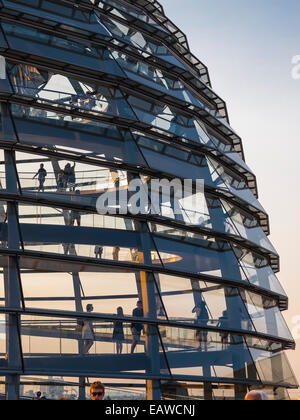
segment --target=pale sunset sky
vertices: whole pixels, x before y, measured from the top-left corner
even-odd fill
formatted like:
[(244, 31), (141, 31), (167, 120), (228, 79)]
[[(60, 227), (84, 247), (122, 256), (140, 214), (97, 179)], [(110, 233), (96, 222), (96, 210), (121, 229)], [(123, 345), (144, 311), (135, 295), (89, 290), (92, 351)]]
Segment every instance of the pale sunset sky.
[(299, 161), (300, 147), (300, 79), (292, 78), (292, 58), (300, 55), (300, 33), (299, 28), (300, 0), (218, 0), (211, 2), (200, 0), (160, 0), (167, 16), (187, 35), (191, 50), (202, 62), (208, 66), (214, 90), (226, 101), (232, 127), (242, 137), (247, 163), (257, 176), (260, 202), (269, 214), (271, 227), (271, 240), (281, 257), (281, 271), (278, 276), (290, 299), (290, 309), (284, 315), (297, 343), (297, 352), (288, 352), (289, 359), (300, 382), (300, 262), (298, 246), (300, 196), (299, 191), (300, 169)]

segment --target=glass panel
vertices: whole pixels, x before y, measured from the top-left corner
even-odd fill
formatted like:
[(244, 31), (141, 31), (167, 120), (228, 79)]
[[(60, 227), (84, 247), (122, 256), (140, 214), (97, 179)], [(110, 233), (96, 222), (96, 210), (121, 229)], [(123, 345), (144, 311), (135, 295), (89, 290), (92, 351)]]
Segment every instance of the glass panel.
[[(148, 277), (148, 283), (152, 288), (155, 298), (151, 305), (152, 312), (149, 316), (153, 319), (156, 315), (161, 319), (165, 319), (163, 307), (153, 278), (141, 271), (135, 271), (123, 268), (116, 268), (99, 265), (91, 265), (80, 263), (70, 263), (63, 261), (59, 262), (45, 259), (31, 259), (29, 257), (20, 259), (21, 278), (26, 308), (32, 308), (71, 311), (82, 313), (87, 311), (99, 314), (112, 316), (117, 315), (129, 317), (134, 316), (134, 312), (137, 307), (137, 302), (141, 300), (143, 308), (147, 308), (147, 296), (143, 288)], [(138, 312), (139, 317), (143, 314), (146, 319), (148, 315), (144, 310)]]
[(82, 66), (83, 61), (86, 68), (98, 71), (102, 71), (111, 75), (124, 76), (122, 71), (112, 57), (108, 49), (100, 47), (96, 48), (86, 42), (82, 43), (70, 37), (66, 38), (62, 38), (52, 35), (47, 34), (46, 32), (6, 21), (2, 21), (2, 27), (7, 37), (10, 48), (31, 54), (54, 60), (63, 61), (72, 65)]
[(165, 268), (198, 274), (202, 274), (234, 280), (240, 282), (247, 281), (244, 274), (241, 269), (233, 251), (229, 243), (217, 240), (209, 236), (174, 229), (164, 226), (156, 225), (154, 231), (152, 225), (152, 236)]
[(32, 107), (27, 107), (14, 104), (12, 107), (12, 113), (20, 141), (31, 144), (42, 146), (52, 150), (56, 148), (67, 152), (110, 161), (123, 161), (140, 165), (147, 166), (136, 146), (130, 133), (124, 129), (120, 129), (115, 126), (82, 118), (76, 118), (70, 115), (47, 111)]
[[(209, 400), (220, 401), (235, 401), (243, 398), (237, 398), (237, 391), (242, 392), (239, 387), (239, 385), (208, 382), (209, 383), (193, 382), (189, 382), (172, 381), (162, 384), (163, 399), (170, 400), (181, 400), (186, 401), (190, 400), (197, 401)], [(259, 389), (267, 394), (269, 400), (290, 400), (287, 390), (283, 388), (263, 387), (259, 384), (251, 386), (248, 388), (255, 390)], [(241, 387), (244, 388), (246, 394), (246, 387)]]
[(134, 110), (138, 118), (142, 122), (176, 135), (177, 136), (185, 138), (194, 142), (206, 144), (210, 142), (210, 139), (205, 129), (199, 121), (194, 118), (189, 117), (181, 113), (173, 108), (166, 105), (159, 105), (156, 103), (151, 103), (133, 96), (129, 96), (128, 101)]
[(195, 279), (182, 278), (159, 274), (157, 280), (163, 301), (169, 320), (208, 327), (210, 326), (219, 328), (240, 329), (247, 331), (255, 331), (254, 327), (252, 323), (237, 289), (211, 283), (202, 282)]
[[(112, 35), (117, 38), (128, 43), (137, 49), (141, 49), (153, 55), (167, 55), (172, 56), (171, 52), (162, 44), (160, 44), (143, 33), (136, 30), (129, 26), (127, 26), (125, 22), (121, 22), (112, 18), (108, 16), (103, 15), (98, 12), (96, 12), (101, 22)], [(119, 15), (118, 17), (123, 17)]]
[(214, 182), (221, 187), (225, 186), (224, 185), (233, 187), (234, 189), (239, 190), (248, 189), (247, 185), (246, 180), (241, 177), (239, 177), (232, 172), (225, 168), (215, 161), (214, 161), (209, 158), (208, 161), (208, 165), (210, 168), (211, 174)]
[[(175, 145), (171, 147), (165, 143), (159, 142), (155, 139), (149, 136), (145, 137), (142, 133), (134, 132), (136, 140), (147, 162), (149, 167), (161, 171), (163, 167), (164, 172), (174, 175), (180, 178), (191, 179), (204, 179), (205, 185), (227, 189), (227, 186), (224, 181), (219, 175), (215, 176), (215, 172), (210, 171), (211, 165), (204, 155), (196, 155), (185, 149)], [(223, 202), (223, 204), (227, 211), (227, 213), (222, 209), (220, 203), (215, 199), (211, 206), (210, 212), (213, 223), (214, 229), (225, 233), (229, 232), (243, 237), (261, 245), (272, 252), (276, 252), (267, 237), (259, 228), (257, 219), (246, 214), (242, 216), (237, 209)], [(240, 228), (231, 221), (228, 216), (234, 216), (234, 222), (243, 218), (244, 228)], [(235, 183), (238, 185), (245, 186), (245, 181), (239, 181), (236, 178)], [(235, 180), (231, 175), (231, 183)], [(252, 218), (252, 223), (247, 219)], [(217, 215), (213, 218), (214, 213)], [(249, 228), (245, 231), (245, 227)]]
[(124, 53), (113, 51), (112, 55), (120, 66), (126, 73), (128, 77), (140, 83), (145, 84), (150, 87), (163, 91), (169, 95), (174, 96), (182, 101), (187, 102), (203, 110), (205, 106), (203, 102), (199, 101), (195, 95), (193, 95), (179, 79), (173, 79), (165, 75), (164, 71), (158, 69), (153, 66), (132, 57)]
[(97, 228), (103, 228), (133, 231), (138, 231), (138, 224), (131, 219), (126, 219), (84, 211), (74, 210), (68, 210), (56, 207), (36, 206), (31, 204), (19, 203), (18, 210), (20, 224), (56, 225), (65, 226), (79, 226)]
[[(170, 182), (167, 180), (159, 180), (151, 179), (151, 186), (149, 182), (149, 195), (151, 202), (151, 214), (154, 215), (174, 220), (184, 224), (211, 228), (209, 214), (206, 200), (204, 194), (204, 185), (201, 180), (197, 184), (197, 188), (193, 189), (191, 182), (181, 182), (180, 180), (176, 179)], [(155, 231), (156, 227), (152, 225), (151, 228)]]
[[(18, 64), (9, 64), (9, 74), (12, 85), (16, 94), (25, 97), (35, 98), (40, 103), (55, 103), (55, 106), (66, 108), (70, 111), (73, 110), (82, 110), (88, 113), (95, 114), (107, 114), (134, 120), (136, 119), (133, 113), (121, 92), (117, 89), (83, 83), (77, 80), (69, 78), (58, 73), (49, 72), (36, 67)], [(48, 111), (39, 111), (44, 114)], [(76, 120), (76, 116), (71, 118)]]
[(246, 306), (257, 331), (277, 337), (283, 338), (288, 340), (293, 341), (293, 338), (278, 307), (278, 303), (272, 299), (246, 291), (244, 293), (244, 298)]
[[(248, 379), (257, 379), (256, 371), (253, 373), (253, 361), (246, 345), (242, 337), (226, 333), (217, 333), (213, 332), (203, 333), (203, 331), (199, 330), (169, 327), (160, 327), (161, 334), (166, 354), (171, 371), (173, 375), (182, 375), (197, 376), (207, 378), (233, 378), (246, 381)], [(206, 346), (203, 352), (203, 343), (199, 342), (199, 337), (203, 337), (205, 333), (205, 338)]]
[(250, 349), (251, 355), (255, 361), (256, 367), (263, 382), (269, 383), (273, 383), (276, 385), (292, 386), (293, 387), (298, 386), (298, 383), (292, 370), (286, 355), (285, 353), (281, 353), (273, 354), (269, 352), (265, 351), (261, 351), (254, 349)]
[[(105, 11), (108, 9), (109, 11), (119, 17), (133, 21), (129, 17), (131, 16), (134, 20), (138, 19), (142, 22), (146, 24), (142, 26), (149, 29), (149, 25), (155, 28), (166, 32), (166, 30), (140, 9), (136, 8), (132, 5), (126, 4), (126, 5), (121, 3), (114, 0), (103, 0), (104, 5), (100, 4), (96, 4)], [(92, 3), (95, 3), (95, 0), (91, 0)]]
[(212, 184), (211, 177), (207, 164), (205, 156), (200, 154), (198, 155), (193, 154), (188, 150), (175, 145), (170, 146), (170, 145), (158, 141), (152, 137), (134, 131), (133, 133), (139, 146), (149, 166), (154, 169), (182, 178), (195, 180), (198, 179), (204, 179), (207, 184)]
[[(15, 142), (17, 139), (15, 131), (9, 111), (9, 106), (5, 104), (2, 101), (0, 108), (0, 112), (1, 116), (0, 121), (0, 137), (7, 142), (8, 141)], [(0, 150), (0, 153), (1, 165), (3, 165), (4, 157), (4, 150)], [(1, 171), (1, 175), (3, 172), (2, 167), (0, 167)], [(8, 83), (7, 79), (6, 78), (5, 84), (6, 82)], [(6, 87), (4, 87), (5, 91)], [(1, 90), (1, 85), (0, 88)]]
[(143, 248), (140, 235), (134, 232), (112, 229), (105, 229), (87, 228), (80, 226), (62, 226), (25, 224), (20, 225), (25, 250), (58, 254), (76, 257), (99, 258), (99, 251), (101, 254), (101, 259), (128, 263), (143, 264), (147, 261), (151, 264), (159, 265), (161, 264), (154, 247), (147, 252), (143, 252)]
[(0, 50), (1, 52), (7, 50), (8, 46), (8, 45), (4, 37), (2, 29), (0, 31)]
[(65, 195), (74, 195), (94, 196), (114, 187), (114, 180), (116, 176), (119, 180), (120, 187), (127, 186), (127, 173), (120, 171), (97, 166), (86, 165), (85, 163), (77, 162), (72, 162), (65, 160), (55, 160), (47, 157), (31, 155), (26, 153), (16, 152), (18, 174), (23, 191), (39, 192), (52, 194), (58, 192)]
[[(34, 198), (41, 197), (59, 202), (68, 204), (71, 208), (75, 205), (82, 205), (92, 207), (93, 212), (97, 211), (102, 214), (127, 214), (130, 191), (128, 186), (133, 177), (131, 173), (119, 170), (116, 168), (109, 169), (105, 167), (88, 165), (82, 162), (75, 162), (37, 155), (36, 158), (31, 154), (16, 152), (16, 164), (18, 171), (19, 179), (23, 194)], [(148, 211), (142, 207), (140, 211)], [(138, 185), (143, 185), (141, 180)]]
[(235, 152), (231, 152), (233, 153), (227, 153), (227, 156), (232, 160), (238, 164), (240, 166), (244, 168), (247, 172), (252, 173), (252, 171), (248, 166), (245, 161), (241, 158), (239, 154)]
[[(97, 363), (99, 376), (106, 373), (114, 373), (121, 375), (126, 372), (146, 374), (153, 374), (148, 354), (154, 349), (159, 350), (159, 338), (154, 330), (148, 331), (151, 327), (137, 322), (101, 320), (90, 317), (79, 319), (67, 317), (51, 317), (27, 315), (21, 315), (21, 334), (24, 364), (26, 368), (32, 370), (36, 368), (45, 370), (45, 374), (51, 374), (52, 369), (56, 372), (74, 371), (74, 363), (78, 362), (77, 367), (77, 373), (82, 372), (83, 376), (92, 376), (95, 371), (95, 363)], [(163, 352), (160, 350), (160, 365), (157, 372), (159, 375), (161, 368), (165, 373), (166, 365)]]
[(61, 4), (61, 2), (53, 0), (32, 1), (26, 0), (9, 0), (11, 1), (4, 0), (3, 2), (5, 6), (11, 9), (29, 13), (45, 19), (49, 22), (48, 19), (51, 19), (57, 23), (63, 24), (65, 29), (72, 30), (76, 27), (78, 32), (88, 34), (90, 31), (105, 35), (110, 35), (92, 12), (85, 11), (85, 12), (66, 4)]
[[(68, 202), (74, 204), (85, 204), (95, 206), (98, 196), (102, 193), (110, 191), (109, 195), (116, 208), (109, 209), (115, 212), (123, 202), (131, 175), (124, 171), (96, 166), (87, 165), (79, 162), (75, 164), (70, 162), (43, 157), (35, 158), (31, 155), (17, 152), (17, 166), (23, 193), (28, 194), (46, 194), (48, 198), (52, 197), (56, 200)], [(149, 207), (150, 192), (151, 190), (152, 214), (158, 215), (190, 225), (196, 225), (222, 232), (240, 235), (217, 199), (206, 198), (203, 193), (203, 184), (200, 191), (194, 193), (190, 185), (190, 194), (188, 184), (184, 183), (184, 196), (180, 198), (178, 194), (174, 195), (165, 190), (164, 185), (158, 183), (148, 177), (142, 177), (141, 185), (145, 186), (145, 194), (148, 188), (147, 202)], [(122, 191), (122, 198), (117, 196), (115, 186)], [(139, 209), (147, 214), (149, 209)], [(169, 153), (175, 153), (176, 148)]]
[(260, 256), (254, 254), (250, 251), (239, 247), (235, 245), (233, 245), (234, 252), (239, 260), (241, 266), (250, 283), (259, 287), (263, 289), (269, 290), (283, 296), (287, 296), (283, 289), (280, 283), (266, 259)]
[(46, 376), (34, 376), (20, 376), (20, 399), (29, 400), (40, 400), (38, 399), (46, 400), (59, 400), (63, 399), (70, 400), (78, 400), (79, 394), (79, 378), (73, 378), (56, 376), (52, 375)]
[(248, 187), (246, 181), (232, 172), (227, 170), (219, 164), (209, 158), (207, 159), (211, 174), (212, 179), (215, 184), (219, 189), (228, 191), (235, 196), (250, 204), (256, 208), (264, 213), (266, 213), (264, 209), (255, 197)]
[[(3, 93), (7, 94), (12, 94), (12, 90), (8, 80), (8, 78), (3, 79), (2, 77), (0, 80), (0, 92)], [(4, 59), (1, 59), (1, 78), (2, 76), (2, 71), (5, 71), (5, 65), (3, 61), (2, 60)]]
[(212, 400), (223, 400), (235, 400), (235, 389), (234, 385), (224, 384), (193, 382), (183, 382), (176, 381), (162, 384), (162, 390), (164, 399), (169, 400), (180, 400), (187, 401), (191, 400), (195, 401)]
[(276, 254), (276, 251), (267, 237), (260, 226), (258, 219), (246, 212), (232, 205), (225, 200), (221, 200), (222, 205), (227, 216), (231, 219), (233, 224), (240, 236), (250, 240), (252, 242), (258, 244)]

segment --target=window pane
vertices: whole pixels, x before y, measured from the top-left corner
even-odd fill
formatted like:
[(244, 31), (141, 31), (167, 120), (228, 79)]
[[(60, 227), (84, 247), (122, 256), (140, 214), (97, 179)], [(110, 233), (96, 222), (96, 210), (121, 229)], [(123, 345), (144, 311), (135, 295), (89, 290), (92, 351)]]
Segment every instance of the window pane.
[(7, 37), (10, 48), (31, 54), (68, 63), (70, 65), (74, 65), (81, 66), (83, 58), (84, 60), (84, 66), (92, 70), (103, 72), (122, 77), (123, 73), (111, 56), (108, 50), (100, 47), (96, 48), (86, 43), (81, 43), (71, 37), (65, 38), (61, 38), (53, 35), (49, 35), (43, 31), (8, 22), (3, 22), (2, 27)]

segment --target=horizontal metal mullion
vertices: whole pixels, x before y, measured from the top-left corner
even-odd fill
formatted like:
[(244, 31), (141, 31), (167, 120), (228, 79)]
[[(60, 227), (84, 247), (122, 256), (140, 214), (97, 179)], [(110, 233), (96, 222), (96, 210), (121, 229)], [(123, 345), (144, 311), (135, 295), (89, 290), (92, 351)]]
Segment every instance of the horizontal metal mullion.
[[(7, 94), (2, 95), (2, 101), (6, 100), (17, 104), (31, 106), (67, 115), (84, 116), (91, 120), (100, 121), (110, 124), (114, 123), (121, 127), (129, 129), (133, 126), (138, 130), (144, 131), (141, 125), (145, 125), (137, 120), (130, 120), (130, 123), (126, 123), (126, 119), (121, 117), (112, 116), (106, 117), (103, 113), (98, 115), (94, 113), (92, 114), (87, 112), (83, 109), (67, 109), (62, 105), (59, 107), (54, 107), (51, 103), (46, 101), (42, 103), (37, 101), (39, 99), (24, 99), (15, 93)], [(241, 172), (232, 167), (226, 162), (222, 161), (222, 153), (192, 141), (193, 140), (189, 140), (189, 147), (194, 150), (201, 153), (202, 150), (206, 150), (212, 158), (221, 163), (224, 167), (229, 169), (244, 179), (248, 185), (248, 176), (249, 176), (256, 181), (255, 177), (252, 173), (248, 173), (244, 168), (241, 167)], [(171, 141), (183, 146), (188, 147), (182, 140), (176, 140), (175, 136)], [(146, 132), (150, 131), (152, 136), (152, 125), (148, 125)], [(165, 137), (170, 143), (170, 138), (165, 135)], [(113, 87), (120, 87), (118, 84)], [(239, 164), (233, 162), (235, 166)], [(142, 94), (147, 98), (149, 96)], [(256, 189), (253, 193), (257, 193)]]
[[(139, 373), (135, 373), (131, 374), (126, 372), (114, 373), (102, 372), (98, 370), (96, 371), (86, 371), (88, 377), (97, 378), (118, 379), (147, 380), (170, 381), (170, 380), (194, 383), (202, 382), (206, 383), (223, 384), (232, 385), (230, 384), (250, 385), (263, 385), (260, 380), (255, 381), (246, 379), (242, 380), (222, 378), (180, 375), (154, 375)], [(17, 374), (21, 376), (50, 376), (57, 376), (72, 377), (81, 376), (85, 371), (66, 370), (59, 370), (55, 371), (50, 369), (24, 369), (24, 372), (10, 369), (0, 369), (0, 374), (3, 376), (11, 374)], [(263, 383), (267, 386), (273, 386), (277, 383)]]
[[(103, 14), (108, 14), (111, 18), (116, 19), (117, 17), (115, 14), (105, 13), (105, 11), (97, 6), (92, 5), (88, 5), (84, 3), (79, 2), (78, 4), (84, 6), (86, 9), (96, 11)], [(209, 82), (210, 87), (210, 79), (207, 66), (206, 66), (191, 53), (189, 49), (187, 49), (181, 44), (182, 48), (186, 49), (186, 53), (192, 55), (196, 61), (198, 65), (201, 65), (207, 77)], [(176, 56), (180, 59), (181, 55), (173, 45), (169, 43), (164, 39), (157, 37), (158, 41), (166, 43), (169, 48), (172, 49)], [(197, 66), (184, 57), (187, 65), (191, 68), (191, 71), (195, 71), (201, 78), (201, 74)], [(143, 25), (134, 25), (133, 21), (133, 27), (137, 26), (136, 27), (137, 30), (144, 32), (151, 37), (157, 29), (149, 25), (154, 30), (149, 32), (143, 29)], [(170, 37), (174, 37), (174, 42), (179, 42), (177, 37), (175, 37), (169, 30), (168, 32)], [(153, 20), (155, 20), (159, 25), (163, 24), (152, 15)], [(121, 23), (125, 21), (120, 18), (118, 19)], [(127, 16), (132, 19), (132, 15)], [(69, 3), (72, 3), (67, 0), (65, 0)], [(172, 23), (173, 27), (175, 25)], [(132, 22), (129, 23), (132, 25)]]
[[(53, 26), (42, 25), (42, 22), (38, 22), (24, 19), (23, 22), (21, 19), (20, 23), (36, 28), (39, 28), (48, 32), (54, 33), (55, 35), (60, 34), (63, 36), (70, 36), (74, 37), (74, 32), (68, 31), (66, 29), (58, 28), (54, 30)], [(108, 41), (104, 39), (96, 38), (91, 38), (91, 36), (86, 36), (82, 34), (77, 33), (76, 36), (79, 39), (91, 42), (96, 45), (109, 47), (120, 51), (124, 52), (121, 47)], [(180, 77), (180, 73), (176, 72), (176, 75), (171, 73), (173, 72), (168, 68), (161, 63), (161, 61), (157, 62), (157, 60), (161, 60), (158, 57), (154, 56), (153, 57), (157, 63), (157, 66), (162, 68), (164, 72), (168, 74), (172, 77)], [(132, 51), (125, 49), (126, 53), (135, 57), (142, 61), (148, 62), (151, 58), (146, 58), (139, 54), (136, 54)], [(0, 16), (5, 19), (15, 21), (15, 19), (10, 14), (6, 15), (0, 11)], [(212, 103), (216, 105), (215, 102), (211, 102), (211, 98), (208, 98), (204, 93), (205, 99), (208, 103)], [(123, 21), (116, 16), (113, 18), (120, 21)], [(203, 89), (204, 90), (206, 85), (202, 82), (204, 84)], [(195, 85), (191, 88), (196, 89)], [(186, 84), (189, 82), (185, 80)], [(99, 34), (95, 33), (97, 35)]]
[[(104, 45), (109, 46), (112, 48), (119, 50), (113, 43), (113, 45), (106, 41), (103, 42), (99, 40), (98, 44), (103, 46)], [(216, 126), (211, 126), (211, 123), (208, 121), (205, 122), (212, 128), (216, 129), (218, 126), (222, 126), (221, 122), (216, 119), (214, 120), (218, 123), (217, 124)], [(35, 27), (37, 26), (36, 22), (23, 22), (29, 26)], [(176, 107), (178, 106), (178, 102), (175, 101), (172, 106)], [(13, 21), (15, 20), (11, 17), (7, 17), (7, 20), (11, 20)], [(208, 113), (209, 118), (214, 118), (214, 116)], [(57, 31), (53, 31), (52, 27), (52, 32), (56, 35), (57, 35)], [(51, 33), (51, 28), (47, 28), (48, 33), (50, 31)], [(184, 107), (183, 105), (182, 112), (186, 112)], [(143, 61), (143, 58), (139, 56), (139, 60)], [(224, 133), (220, 132), (220, 135), (226, 136)], [(232, 132), (232, 135), (236, 136), (236, 134)], [(195, 117), (199, 114), (195, 113)], [(232, 140), (229, 135), (230, 142)], [(241, 141), (239, 137), (239, 145)], [(44, 27), (40, 25), (41, 29)], [(194, 112), (190, 110), (189, 112), (193, 112), (194, 116)], [(197, 89), (194, 86), (193, 89)], [(1, 13), (0, 11), (0, 15), (1, 17)], [(92, 42), (95, 43), (95, 42), (96, 41)], [(130, 56), (130, 51), (129, 54)], [(201, 97), (201, 92), (200, 95)]]
[(46, 317), (81, 319), (86, 319), (112, 322), (119, 321), (125, 322), (130, 324), (135, 323), (150, 325), (157, 327), (164, 327), (194, 330), (201, 330), (209, 332), (222, 333), (222, 332), (245, 337), (253, 337), (262, 339), (273, 342), (279, 343), (283, 345), (288, 344), (295, 344), (293, 341), (270, 335), (263, 333), (232, 329), (228, 328), (221, 328), (209, 326), (198, 326), (194, 324), (186, 323), (180, 323), (173, 321), (165, 321), (148, 318), (119, 316), (117, 315), (96, 314), (57, 310), (34, 309), (28, 308), (24, 309), (18, 308), (0, 308), (0, 313), (15, 314), (17, 313), (21, 316), (32, 315)]
[[(234, 243), (256, 253), (261, 255), (269, 260), (270, 265), (274, 266), (279, 264), (279, 256), (274, 254), (262, 247), (246, 239), (236, 235), (228, 233), (227, 234), (214, 230), (196, 226), (187, 225), (180, 222), (162, 217), (158, 217), (151, 215), (133, 215), (130, 213), (124, 215), (115, 214), (114, 217), (124, 219), (128, 219), (156, 223), (167, 227), (179, 229), (186, 232), (192, 232), (202, 234), (213, 237), (218, 240)], [(58, 200), (49, 200), (41, 198), (39, 199), (28, 197), (21, 195), (10, 194), (5, 192), (0, 192), (0, 198), (9, 201), (16, 201), (19, 203), (43, 204), (46, 206), (66, 208), (67, 209), (79, 209), (86, 212), (87, 208), (93, 215), (97, 212), (96, 208), (93, 206), (82, 205), (65, 202)], [(180, 241), (178, 239), (170, 237), (169, 239), (175, 242)], [(192, 245), (194, 243), (186, 242)]]
[(11, 250), (1, 249), (0, 254), (1, 255), (24, 257), (49, 261), (53, 261), (59, 263), (64, 262), (69, 263), (73, 261), (75, 263), (84, 264), (93, 267), (97, 267), (101, 266), (113, 269), (122, 268), (131, 272), (137, 272), (144, 271), (150, 273), (159, 273), (181, 278), (186, 278), (187, 276), (192, 279), (201, 280), (206, 282), (228, 287), (237, 288), (242, 288), (251, 292), (277, 300), (288, 302), (288, 298), (285, 296), (259, 287), (249, 283), (237, 282), (230, 279), (216, 277), (209, 275), (188, 273), (184, 273), (181, 271), (173, 270), (161, 267), (143, 265), (130, 263), (105, 260), (95, 260), (91, 258), (73, 257), (68, 257), (61, 254), (49, 254), (32, 251)]

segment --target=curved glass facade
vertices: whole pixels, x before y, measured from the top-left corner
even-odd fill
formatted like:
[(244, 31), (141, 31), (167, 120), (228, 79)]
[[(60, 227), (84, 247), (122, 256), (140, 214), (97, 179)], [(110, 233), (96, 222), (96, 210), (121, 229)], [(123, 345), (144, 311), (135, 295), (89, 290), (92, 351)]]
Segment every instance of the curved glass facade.
[[(40, 389), (50, 400), (62, 397), (85, 399), (91, 382), (98, 378), (106, 385), (108, 395), (113, 399), (242, 399), (249, 389), (263, 388), (272, 399), (288, 399), (288, 389), (298, 386), (285, 352), (296, 346), (282, 315), (288, 307), (288, 298), (278, 280), (279, 256), (268, 238), (269, 231), (268, 216), (258, 200), (255, 175), (245, 163), (241, 140), (229, 125), (225, 102), (212, 91), (207, 68), (190, 53), (185, 35), (167, 19), (161, 6), (154, 0), (80, 0), (74, 8), (70, 0), (0, 0), (0, 281), (0, 381), (7, 399), (27, 398)], [(172, 181), (185, 182), (184, 196), (178, 198), (175, 186), (168, 195), (159, 180)], [(148, 198), (141, 214), (133, 211), (132, 183), (139, 185), (139, 203)], [(104, 213), (98, 200), (105, 195), (110, 212)], [(198, 180), (202, 185), (201, 206), (196, 205)], [(124, 206), (124, 196), (131, 199)]]

